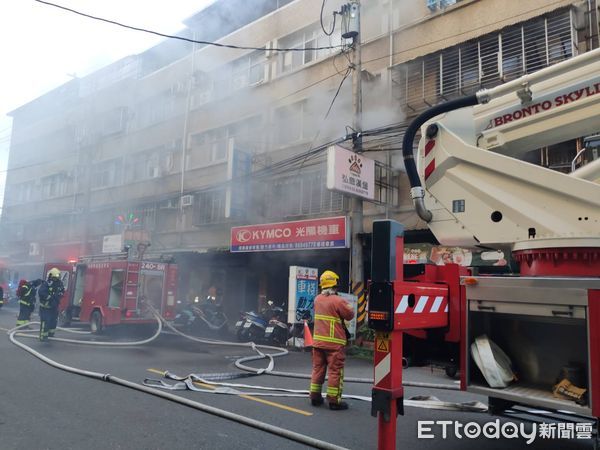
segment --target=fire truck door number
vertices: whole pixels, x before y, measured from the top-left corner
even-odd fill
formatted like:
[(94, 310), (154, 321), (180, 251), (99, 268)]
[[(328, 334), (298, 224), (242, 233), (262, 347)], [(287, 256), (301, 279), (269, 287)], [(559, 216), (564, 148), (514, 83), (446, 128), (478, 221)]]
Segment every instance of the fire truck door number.
[(390, 334), (388, 333), (379, 333), (378, 332), (376, 342), (377, 340), (377, 345), (376, 349), (380, 352), (389, 353), (390, 349)]

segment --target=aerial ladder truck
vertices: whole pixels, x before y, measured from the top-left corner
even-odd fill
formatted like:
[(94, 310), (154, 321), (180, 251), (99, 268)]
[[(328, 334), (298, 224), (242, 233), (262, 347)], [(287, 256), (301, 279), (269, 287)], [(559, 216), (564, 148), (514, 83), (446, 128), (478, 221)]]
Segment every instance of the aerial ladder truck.
[[(369, 326), (376, 330), (372, 414), (378, 417), (379, 449), (394, 449), (396, 441), (396, 416), (403, 411), (402, 370), (402, 332), (442, 332), (459, 344), (460, 389), (489, 397), (490, 412), (501, 414), (521, 408), (590, 418), (596, 421), (600, 416), (600, 158), (566, 174), (523, 161), (527, 152), (572, 139), (598, 134), (600, 130), (600, 52), (599, 48), (507, 83), (432, 107), (416, 118), (407, 129), (403, 144), (403, 154), (415, 209), (442, 245), (499, 249), (510, 252), (519, 265), (519, 275), (472, 276), (467, 269), (456, 265), (403, 267), (403, 225), (386, 219), (373, 223), (372, 278), (369, 290)], [(502, 388), (492, 387), (472, 357), (471, 348), (482, 335), (496, 343), (509, 357), (517, 379)], [(553, 395), (553, 388), (564, 368), (575, 368), (584, 396), (577, 401)], [(422, 136), (415, 156), (412, 143), (419, 129)]]

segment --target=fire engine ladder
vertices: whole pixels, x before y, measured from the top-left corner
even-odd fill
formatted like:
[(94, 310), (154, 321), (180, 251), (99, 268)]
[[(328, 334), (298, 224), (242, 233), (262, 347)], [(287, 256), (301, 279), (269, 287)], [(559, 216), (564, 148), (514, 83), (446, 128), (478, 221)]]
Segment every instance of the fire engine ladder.
[[(139, 309), (138, 301), (139, 291), (139, 286), (140, 278), (139, 280), (140, 270), (132, 270), (129, 264), (127, 266), (125, 282), (125, 303), (127, 306), (131, 300), (136, 305), (136, 309)], [(131, 275), (136, 275), (137, 281), (136, 285), (130, 286)]]

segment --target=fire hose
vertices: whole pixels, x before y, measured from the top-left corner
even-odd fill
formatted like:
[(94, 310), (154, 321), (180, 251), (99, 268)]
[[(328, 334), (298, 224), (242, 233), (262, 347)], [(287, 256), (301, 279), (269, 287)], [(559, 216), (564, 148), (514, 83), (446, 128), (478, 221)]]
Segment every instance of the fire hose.
[[(342, 450), (346, 448), (283, 428), (268, 424), (264, 422), (181, 397), (152, 387), (136, 383), (111, 375), (81, 369), (56, 362), (37, 351), (15, 339), (15, 335), (30, 337), (34, 336), (18, 332), (28, 324), (11, 329), (7, 332), (12, 343), (53, 367), (75, 374), (118, 385), (156, 396), (177, 403), (229, 420), (245, 425), (316, 448), (331, 450)], [(104, 343), (55, 338), (50, 338), (57, 341), (103, 345), (112, 343)], [(155, 339), (156, 333), (152, 338), (134, 343), (119, 343), (125, 345), (138, 345), (143, 342)], [(162, 330), (160, 315), (155, 313), (159, 326), (159, 330)]]
[[(227, 411), (165, 392), (163, 390), (175, 390), (190, 389), (195, 391), (235, 395), (248, 394), (236, 388), (255, 389), (249, 394), (266, 396), (289, 396), (306, 398), (308, 391), (217, 382), (192, 375), (183, 378), (167, 373), (171, 379), (180, 381), (173, 386), (158, 380), (144, 380), (144, 384), (135, 383), (107, 374), (80, 369), (62, 364), (50, 359), (28, 346), (16, 340), (14, 336), (36, 337), (19, 331), (27, 324), (12, 329), (8, 331), (11, 342), (53, 367), (83, 376), (124, 386), (188, 406), (192, 408), (249, 426), (317, 448), (334, 449), (344, 448), (313, 438)], [(248, 347), (257, 352), (258, 355), (241, 358), (235, 361), (236, 367), (256, 375), (267, 374), (278, 376), (300, 378), (310, 378), (309, 374), (298, 374), (273, 370), (275, 357), (283, 356), (289, 353), (287, 350), (272, 346), (250, 343), (241, 343), (199, 338), (182, 333), (165, 320), (154, 308), (150, 308), (158, 323), (157, 331), (150, 338), (133, 342), (99, 342), (51, 337), (55, 341), (98, 346), (123, 347), (146, 344), (156, 339), (161, 334), (164, 324), (178, 335), (197, 342), (209, 344), (242, 347)], [(487, 408), (478, 402), (464, 403), (443, 402), (433, 397), (405, 400), (406, 406), (415, 406), (423, 408), (447, 409), (467, 411), (483, 411)], [(404, 384), (419, 387), (450, 389), (455, 387), (443, 384), (410, 382)], [(253, 368), (242, 363), (269, 358), (269, 365), (265, 368)], [(214, 390), (204, 390), (196, 387), (193, 382), (200, 382), (220, 387)], [(364, 378), (346, 378), (347, 382), (367, 383), (372, 384), (372, 380)], [(344, 395), (344, 397), (359, 400), (370, 401), (369, 397), (354, 395)], [(78, 334), (89, 334), (88, 332), (59, 328), (60, 330)], [(260, 391), (280, 391), (284, 394), (268, 393)], [(267, 353), (260, 350), (275, 350), (275, 353)]]

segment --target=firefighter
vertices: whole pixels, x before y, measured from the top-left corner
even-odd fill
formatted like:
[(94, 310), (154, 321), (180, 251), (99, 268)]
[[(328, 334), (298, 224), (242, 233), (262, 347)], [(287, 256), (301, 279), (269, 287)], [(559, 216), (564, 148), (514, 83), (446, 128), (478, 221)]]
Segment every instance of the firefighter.
[(347, 403), (341, 401), (343, 386), (343, 374), (345, 359), (345, 348), (348, 334), (343, 320), (351, 320), (354, 316), (354, 312), (351, 306), (341, 297), (337, 293), (339, 275), (327, 269), (320, 277), (320, 283), (321, 293), (315, 298), (314, 305), (315, 309), (312, 360), (312, 372), (310, 388), (310, 398), (312, 406), (319, 406), (324, 403), (321, 392), (326, 373), (328, 368), (328, 375), (327, 398), (330, 410), (344, 410), (348, 408)]
[(36, 292), (37, 288), (42, 282), (42, 280), (34, 280), (30, 282), (26, 280), (22, 279), (19, 283), (16, 293), (16, 295), (19, 300), (19, 313), (16, 324), (18, 326), (27, 324), (30, 320), (31, 315), (34, 310), (36, 301)]
[(63, 283), (60, 277), (60, 270), (57, 268), (53, 268), (48, 271), (47, 280), (42, 282), (38, 290), (38, 294), (40, 305), (39, 311), (40, 315), (40, 333), (39, 337), (40, 341), (47, 341), (49, 337), (53, 337), (57, 326), (58, 310), (60, 301), (65, 291)]

